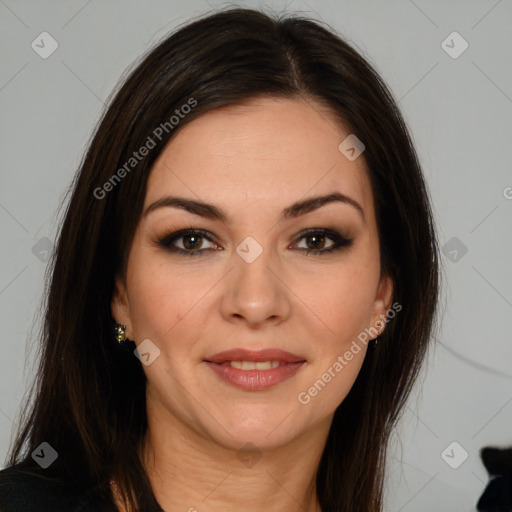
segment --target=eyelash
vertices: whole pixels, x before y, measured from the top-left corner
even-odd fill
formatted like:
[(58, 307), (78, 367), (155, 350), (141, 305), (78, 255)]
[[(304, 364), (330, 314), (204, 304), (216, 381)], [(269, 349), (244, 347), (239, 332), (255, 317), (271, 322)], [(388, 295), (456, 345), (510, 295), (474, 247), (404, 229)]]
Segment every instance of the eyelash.
[[(336, 231), (323, 228), (312, 228), (301, 233), (297, 241), (316, 235), (321, 235), (335, 242), (330, 248), (321, 250), (299, 248), (300, 251), (306, 251), (306, 255), (312, 253), (315, 255), (322, 255), (333, 252), (352, 245), (353, 239), (344, 237)], [(189, 256), (202, 256), (206, 251), (215, 249), (199, 249), (187, 250), (172, 246), (172, 243), (179, 239), (191, 234), (201, 236), (212, 243), (216, 243), (208, 234), (208, 232), (197, 229), (185, 229), (169, 234), (157, 241), (158, 245), (173, 253), (181, 254)]]

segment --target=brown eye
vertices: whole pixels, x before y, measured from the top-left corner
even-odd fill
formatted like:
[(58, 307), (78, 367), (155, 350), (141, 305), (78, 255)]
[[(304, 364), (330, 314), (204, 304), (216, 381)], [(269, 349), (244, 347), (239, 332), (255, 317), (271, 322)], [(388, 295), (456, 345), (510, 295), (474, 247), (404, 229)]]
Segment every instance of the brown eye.
[[(196, 255), (203, 255), (208, 250), (212, 250), (203, 247), (206, 240), (213, 244), (214, 248), (217, 247), (206, 233), (206, 232), (199, 230), (181, 230), (164, 237), (158, 241), (158, 244), (171, 252), (195, 256)], [(180, 239), (182, 247), (178, 246)]]
[[(335, 251), (352, 244), (353, 240), (343, 236), (339, 233), (331, 230), (315, 228), (302, 233), (299, 239), (300, 240), (306, 239), (306, 247), (298, 247), (302, 250), (305, 250), (307, 255), (311, 252), (317, 255), (319, 255)], [(335, 243), (330, 244), (327, 248), (325, 248), (326, 240), (330, 240)]]
[(193, 234), (189, 234), (181, 237), (179, 237), (183, 239), (183, 244), (186, 249), (190, 249), (191, 250), (200, 248), (202, 237), (201, 235)]
[(311, 235), (306, 237), (304, 237), (308, 240), (307, 244), (308, 248), (314, 250), (321, 249), (325, 248), (326, 238), (325, 236), (321, 235)]

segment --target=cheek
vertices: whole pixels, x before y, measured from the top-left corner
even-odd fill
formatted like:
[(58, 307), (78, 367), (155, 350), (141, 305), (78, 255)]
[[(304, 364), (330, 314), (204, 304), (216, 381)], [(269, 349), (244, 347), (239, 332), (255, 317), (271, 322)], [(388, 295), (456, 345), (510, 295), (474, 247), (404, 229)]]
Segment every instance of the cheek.
[(155, 253), (149, 250), (141, 251), (133, 255), (132, 264), (128, 271), (128, 288), (130, 292), (130, 311), (136, 341), (146, 338), (154, 339), (161, 347), (170, 340), (189, 334), (185, 337), (193, 338), (196, 331), (201, 329), (200, 322), (206, 320), (206, 314), (201, 314), (205, 293), (213, 287), (219, 278), (210, 272), (199, 274), (191, 267), (171, 265), (160, 257), (155, 257)]
[(180, 279), (175, 277), (171, 280), (164, 268), (150, 254), (140, 251), (134, 253), (129, 265), (127, 278), (128, 282), (130, 314), (132, 320), (135, 338), (137, 340), (145, 338), (156, 339), (162, 339), (163, 334), (179, 321), (182, 315), (180, 311), (183, 304), (183, 287)]
[(338, 346), (350, 340), (370, 325), (371, 315), (374, 303), (378, 270), (372, 264), (362, 265), (353, 264), (336, 267), (330, 266), (316, 271), (306, 279), (297, 279), (291, 287), (300, 299), (311, 322), (325, 334), (326, 341), (331, 340), (333, 345)]

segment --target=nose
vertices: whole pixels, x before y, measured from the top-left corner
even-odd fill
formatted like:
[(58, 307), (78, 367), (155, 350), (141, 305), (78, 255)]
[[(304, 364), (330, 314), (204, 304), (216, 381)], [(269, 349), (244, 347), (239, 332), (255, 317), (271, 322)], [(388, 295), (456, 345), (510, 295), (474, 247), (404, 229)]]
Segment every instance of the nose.
[(282, 323), (289, 317), (291, 310), (291, 292), (284, 281), (284, 276), (275, 258), (273, 258), (270, 250), (263, 248), (261, 254), (253, 261), (249, 258), (245, 259), (236, 252), (233, 253), (233, 267), (226, 277), (226, 289), (222, 299), (221, 312), (226, 321), (235, 321), (248, 324), (252, 329), (270, 322), (274, 325)]

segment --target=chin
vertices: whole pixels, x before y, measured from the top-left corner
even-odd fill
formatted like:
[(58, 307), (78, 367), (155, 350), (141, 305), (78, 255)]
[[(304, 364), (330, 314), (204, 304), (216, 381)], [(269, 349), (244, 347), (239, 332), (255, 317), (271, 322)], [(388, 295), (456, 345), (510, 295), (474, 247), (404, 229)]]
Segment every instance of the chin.
[(236, 413), (231, 416), (226, 416), (218, 419), (222, 427), (216, 423), (210, 425), (215, 431), (215, 436), (220, 443), (230, 449), (238, 450), (246, 444), (251, 443), (261, 450), (271, 450), (288, 443), (301, 434), (301, 421), (288, 411), (280, 410), (265, 411), (260, 407), (256, 407), (250, 412), (243, 414)]

